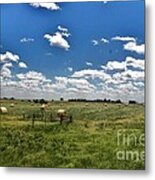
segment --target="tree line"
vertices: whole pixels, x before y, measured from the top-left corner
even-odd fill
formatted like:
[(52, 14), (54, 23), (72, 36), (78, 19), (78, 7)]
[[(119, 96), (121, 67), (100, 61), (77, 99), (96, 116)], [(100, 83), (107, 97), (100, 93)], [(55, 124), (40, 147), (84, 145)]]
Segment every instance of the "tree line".
[[(106, 99), (107, 98), (103, 99), (97, 99), (91, 100), (78, 98), (76, 99), (68, 99), (68, 102), (90, 102), (94, 103), (92, 102), (103, 103), (116, 103), (120, 104), (123, 103), (120, 99), (116, 100)], [(41, 104), (47, 104), (49, 101), (46, 100), (42, 98), (43, 99), (34, 99), (22, 100), (20, 101), (24, 101), (31, 102)], [(136, 104), (138, 103), (134, 100), (129, 100), (128, 103), (131, 104)], [(2, 99), (7, 100), (17, 100), (13, 97), (9, 98), (5, 97)], [(61, 97), (60, 100), (62, 103), (64, 100), (64, 98)], [(50, 101), (54, 102), (55, 100), (53, 99)]]

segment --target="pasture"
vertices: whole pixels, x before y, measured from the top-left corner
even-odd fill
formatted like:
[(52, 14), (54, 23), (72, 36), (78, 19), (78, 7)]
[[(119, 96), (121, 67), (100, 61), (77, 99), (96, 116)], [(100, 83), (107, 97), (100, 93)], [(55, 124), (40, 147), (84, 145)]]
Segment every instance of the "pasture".
[[(145, 169), (144, 150), (145, 146), (144, 137), (144, 105), (138, 104), (131, 104), (127, 105), (123, 104), (103, 103), (66, 102), (49, 102), (48, 107), (45, 111), (43, 117), (40, 108), (40, 104), (17, 100), (1, 100), (1, 105), (8, 109), (8, 114), (1, 114), (0, 123), (0, 166), (15, 167), (39, 167), (62, 168), (88, 168), (111, 169), (124, 169), (128, 170), (135, 169)], [(65, 122), (61, 124), (58, 120), (57, 113), (58, 109), (64, 109), (73, 116), (73, 123), (67, 123)], [(10, 106), (13, 102), (14, 106)], [(34, 119), (34, 127), (33, 124), (33, 117)]]

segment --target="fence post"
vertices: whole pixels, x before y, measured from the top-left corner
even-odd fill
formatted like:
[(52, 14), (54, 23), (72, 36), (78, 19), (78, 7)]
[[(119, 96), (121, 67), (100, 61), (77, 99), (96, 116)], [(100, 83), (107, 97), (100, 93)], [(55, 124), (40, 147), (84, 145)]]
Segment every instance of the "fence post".
[(54, 121), (53, 120), (53, 116), (51, 112), (50, 117), (50, 122)]
[(44, 110), (44, 114), (45, 126), (46, 128), (46, 117), (45, 112)]
[(32, 128), (34, 128), (35, 115), (36, 114), (33, 114), (32, 121)]
[(71, 114), (69, 118), (70, 119), (70, 123), (73, 122), (73, 118)]

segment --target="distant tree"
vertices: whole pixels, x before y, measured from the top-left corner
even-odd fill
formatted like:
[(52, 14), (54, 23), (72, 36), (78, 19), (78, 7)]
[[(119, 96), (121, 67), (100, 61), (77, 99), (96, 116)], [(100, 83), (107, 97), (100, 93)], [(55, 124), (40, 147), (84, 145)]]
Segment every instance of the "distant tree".
[(108, 103), (113, 102), (109, 99), (106, 99), (106, 97), (103, 101), (103, 102)]
[(11, 97), (10, 100), (15, 100), (15, 98), (13, 97)]
[(5, 100), (9, 99), (7, 97), (3, 97), (4, 101)]
[(130, 99), (129, 104), (137, 104), (137, 102), (133, 100), (131, 100)]
[(106, 102), (106, 98), (102, 101), (105, 102)]
[(64, 101), (63, 96), (62, 98), (61, 96), (60, 101)]
[(120, 99), (119, 99), (114, 102), (116, 103), (122, 103)]
[(33, 102), (35, 103), (39, 103), (39, 100), (38, 99), (34, 99)]
[(42, 104), (47, 104), (47, 101), (43, 99), (40, 99), (39, 103)]

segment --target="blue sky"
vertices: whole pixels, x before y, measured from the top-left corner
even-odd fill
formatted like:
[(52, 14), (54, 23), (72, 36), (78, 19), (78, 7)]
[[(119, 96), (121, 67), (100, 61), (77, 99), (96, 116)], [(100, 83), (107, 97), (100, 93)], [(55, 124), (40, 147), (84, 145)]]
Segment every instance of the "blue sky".
[[(67, 98), (79, 97), (90, 98), (98, 92), (98, 98), (104, 98), (106, 97), (114, 99), (116, 98), (113, 91), (109, 94), (110, 90), (106, 88), (117, 89), (116, 84), (111, 81), (116, 80), (115, 76), (118, 72), (124, 79), (118, 86), (124, 85), (125, 90), (121, 92), (119, 87), (119, 97), (126, 100), (127, 90), (129, 90), (130, 98), (134, 99), (135, 86), (140, 93), (140, 97), (138, 97), (137, 101), (143, 101), (144, 87), (144, 76), (136, 79), (136, 72), (144, 73), (143, 60), (144, 62), (144, 1), (138, 1), (112, 2), (78, 2), (66, 3), (38, 4), (7, 4), (1, 5), (1, 51), (2, 59), (1, 63), (2, 73), (2, 80), (4, 83), (3, 90), (4, 96), (14, 96), (22, 98), (28, 98), (34, 96), (38, 90), (41, 92), (41, 97), (48, 98), (57, 98), (61, 95)], [(44, 87), (33, 79), (33, 77), (29, 78), (29, 76), (37, 76), (37, 72), (50, 81), (44, 82)], [(85, 80), (83, 83), (95, 90), (86, 92), (81, 90), (80, 81)], [(22, 94), (26, 87), (33, 88), (34, 94)], [(120, 68), (110, 67), (116, 64), (120, 66), (127, 62), (128, 57), (129, 63), (124, 69)], [(13, 62), (7, 52), (11, 53), (13, 56), (18, 55), (17, 62)], [(102, 73), (105, 75), (109, 75), (111, 79), (101, 79), (98, 74), (102, 77)], [(48, 94), (44, 89), (47, 85), (51, 88)], [(131, 79), (125, 79), (127, 73), (131, 73)], [(6, 69), (9, 69), (11, 74), (6, 77)], [(69, 95), (70, 88), (74, 88), (72, 93)], [(134, 86), (131, 89), (125, 88), (132, 85)], [(17, 87), (17, 83), (22, 84), (21, 87)], [(13, 65), (7, 66), (5, 63), (10, 63)], [(139, 88), (135, 83), (141, 84)], [(20, 67), (19, 63), (26, 66)], [(22, 74), (25, 78), (18, 76)], [(27, 82), (28, 78), (32, 82)], [(79, 88), (76, 84), (78, 80)], [(24, 86), (23, 83), (29, 83)], [(22, 92), (18, 93), (17, 89)], [(95, 76), (91, 77), (92, 73)], [(132, 57), (132, 62), (130, 61)]]

